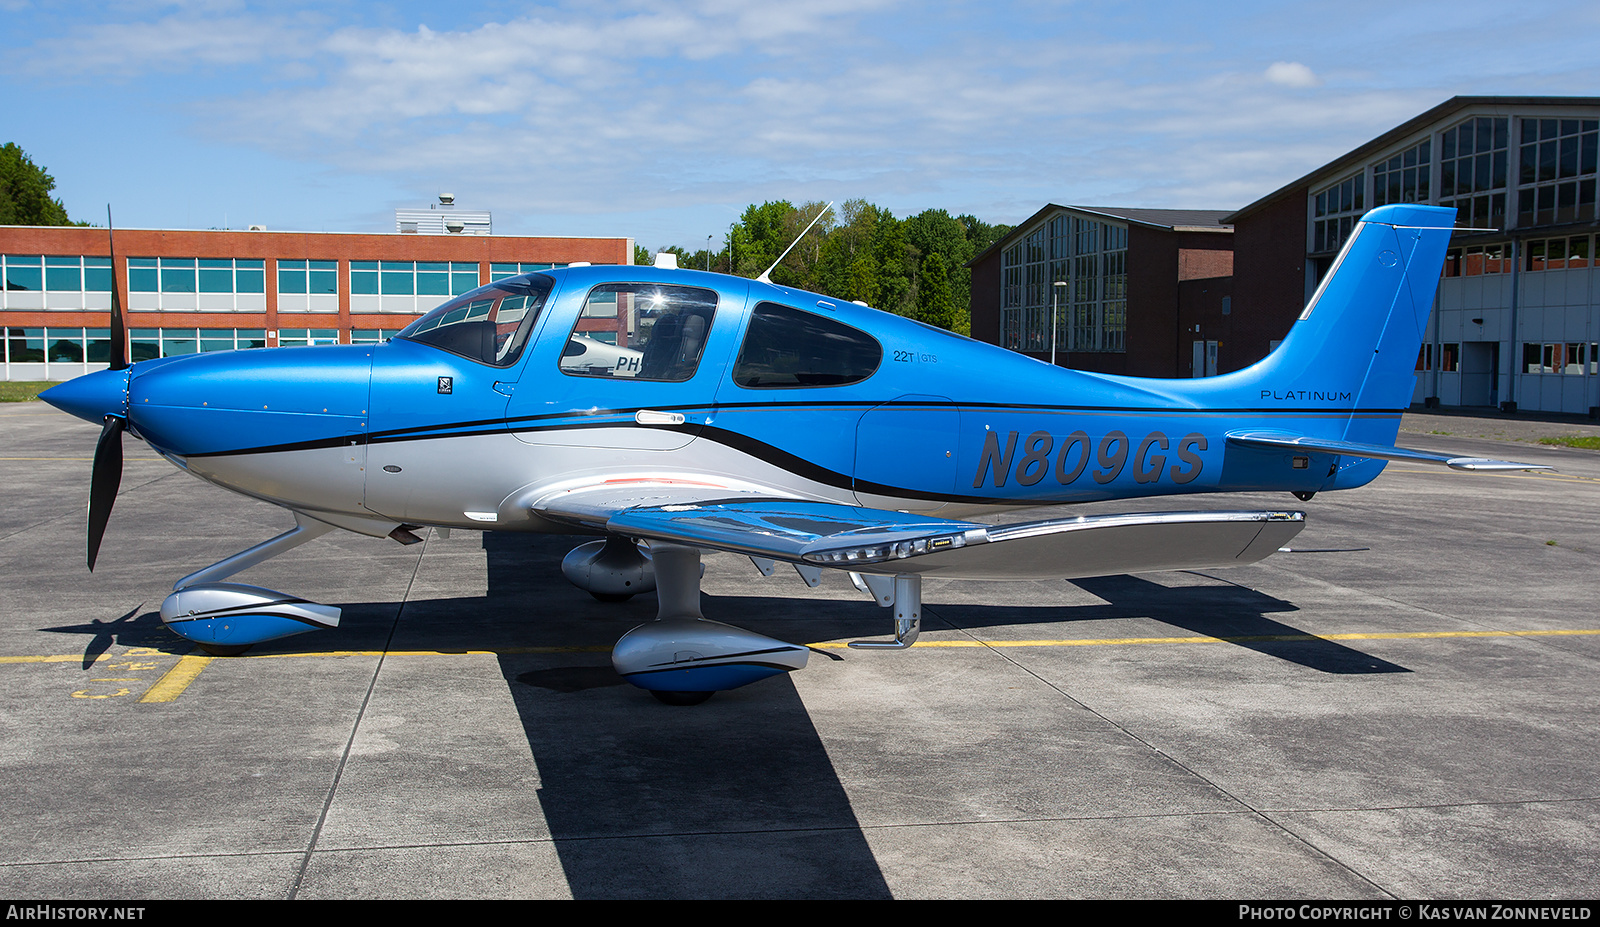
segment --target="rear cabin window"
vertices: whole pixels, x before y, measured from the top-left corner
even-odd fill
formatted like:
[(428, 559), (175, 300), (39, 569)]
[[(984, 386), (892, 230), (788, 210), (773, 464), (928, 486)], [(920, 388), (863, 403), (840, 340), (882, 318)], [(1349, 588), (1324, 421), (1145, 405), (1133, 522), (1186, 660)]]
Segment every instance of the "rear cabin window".
[(554, 278), (541, 274), (531, 274), (501, 280), (447, 301), (403, 329), (396, 337), (430, 345), (491, 366), (508, 367), (518, 359), (548, 295), (554, 286)]
[(717, 293), (705, 288), (655, 284), (607, 284), (592, 289), (565, 345), (559, 365), (564, 374), (652, 381), (682, 381), (690, 379), (697, 370), (716, 313)]
[(755, 308), (735, 365), (733, 379), (737, 385), (747, 388), (784, 388), (841, 386), (865, 380), (876, 371), (882, 360), (882, 348), (876, 339), (864, 332), (824, 316), (764, 301)]

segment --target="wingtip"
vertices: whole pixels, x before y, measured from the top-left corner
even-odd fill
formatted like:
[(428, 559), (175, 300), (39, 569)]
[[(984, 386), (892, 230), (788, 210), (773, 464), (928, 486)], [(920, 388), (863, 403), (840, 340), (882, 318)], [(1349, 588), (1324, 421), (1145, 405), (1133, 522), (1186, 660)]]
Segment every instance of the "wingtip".
[(1541, 471), (1556, 472), (1556, 468), (1546, 465), (1540, 465), (1501, 460), (1480, 458), (1450, 458), (1446, 463), (1451, 469), (1474, 472), (1515, 471)]

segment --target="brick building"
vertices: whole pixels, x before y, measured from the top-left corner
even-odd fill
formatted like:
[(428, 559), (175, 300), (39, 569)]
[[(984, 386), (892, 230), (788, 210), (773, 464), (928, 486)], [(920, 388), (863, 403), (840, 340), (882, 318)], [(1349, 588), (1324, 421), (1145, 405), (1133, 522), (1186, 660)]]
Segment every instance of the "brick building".
[(971, 336), (1046, 360), (1051, 357), (1051, 319), (1054, 315), (1057, 364), (1086, 370), (1140, 376), (1179, 377), (1205, 374), (1209, 355), (1214, 373), (1215, 345), (1208, 356), (1205, 345), (1218, 321), (1229, 316), (1233, 264), (1233, 229), (1220, 221), (1227, 211), (1089, 207), (1048, 204), (971, 262)]
[(75, 227), (0, 227), (0, 327), (5, 335), (0, 351), (5, 380), (61, 380), (103, 367), (109, 356), (109, 315), (112, 279), (117, 281), (134, 360), (239, 347), (376, 342), (393, 335), (420, 314), (452, 296), (508, 275), (576, 263), (631, 264), (633, 243), (629, 238), (564, 238), (445, 234), (359, 234), (247, 231), (116, 230), (116, 267), (110, 262), (107, 230)]

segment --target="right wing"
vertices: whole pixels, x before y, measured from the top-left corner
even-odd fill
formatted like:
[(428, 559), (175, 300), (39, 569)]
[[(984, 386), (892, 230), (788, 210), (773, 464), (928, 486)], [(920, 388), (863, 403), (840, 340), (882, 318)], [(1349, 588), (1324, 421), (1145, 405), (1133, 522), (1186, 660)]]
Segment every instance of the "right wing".
[(622, 536), (720, 550), (808, 566), (878, 574), (915, 573), (950, 578), (1001, 580), (1079, 578), (1135, 572), (1226, 567), (1257, 562), (1285, 545), (1304, 527), (1304, 512), (1194, 512), (1091, 515), (994, 526), (835, 503), (817, 502), (682, 483), (643, 487), (594, 487), (547, 496), (532, 505), (539, 515)]

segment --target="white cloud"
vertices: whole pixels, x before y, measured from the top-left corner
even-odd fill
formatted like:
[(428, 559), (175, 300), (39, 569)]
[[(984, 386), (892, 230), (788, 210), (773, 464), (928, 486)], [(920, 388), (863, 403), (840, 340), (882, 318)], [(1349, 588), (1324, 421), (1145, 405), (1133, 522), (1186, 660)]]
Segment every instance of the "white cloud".
[(1278, 61), (1269, 66), (1263, 74), (1269, 82), (1282, 86), (1301, 88), (1319, 86), (1323, 81), (1307, 66), (1297, 62)]
[[(1108, 18), (1074, 5), (914, 6), (905, 0), (797, 0), (780, 6), (731, 0), (575, 0), (532, 8), (504, 22), (485, 22), (468, 10), (378, 8), (363, 22), (343, 7), (263, 12), (234, 5), (160, 6), (135, 23), (86, 22), (39, 33), (54, 36), (22, 50), (33, 87), (66, 74), (115, 75), (134, 85), (122, 105), (189, 114), (188, 125), (162, 125), (166, 138), (190, 134), (217, 146), (246, 146), (273, 160), (350, 178), (352, 189), (414, 190), (420, 199), (442, 185), (496, 210), (496, 228), (513, 232), (549, 215), (657, 216), (771, 199), (867, 198), (896, 210), (940, 207), (1013, 222), (1048, 200), (1139, 206), (1239, 206), (1457, 92), (1537, 92), (1556, 78), (1495, 90), (1471, 63), (1470, 36), (1446, 45), (1451, 55), (1400, 68), (1385, 66), (1408, 41), (1399, 26), (1379, 39), (1354, 28), (1324, 36), (1342, 70), (1321, 77), (1301, 62), (1256, 65), (1301, 34), (1303, 18), (1277, 7), (1238, 14), (1238, 20), (1179, 27), (1160, 9)], [(1586, 45), (1542, 52), (1537, 60), (1589, 62)], [(1291, 89), (1322, 85), (1325, 76), (1339, 88), (1318, 93), (1314, 107)], [(652, 228), (623, 229), (656, 240)]]

